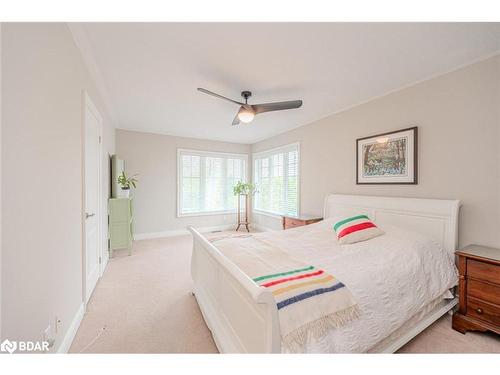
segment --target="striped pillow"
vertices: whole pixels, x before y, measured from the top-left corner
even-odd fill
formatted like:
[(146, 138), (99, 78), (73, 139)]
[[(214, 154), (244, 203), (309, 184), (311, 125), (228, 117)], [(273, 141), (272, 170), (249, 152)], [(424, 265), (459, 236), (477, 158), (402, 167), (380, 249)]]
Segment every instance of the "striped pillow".
[(352, 244), (358, 242), (367, 240), (378, 236), (385, 233), (380, 229), (371, 221), (367, 215), (358, 215), (356, 216), (349, 217), (335, 223), (333, 227), (334, 231), (336, 232), (337, 238), (340, 244)]

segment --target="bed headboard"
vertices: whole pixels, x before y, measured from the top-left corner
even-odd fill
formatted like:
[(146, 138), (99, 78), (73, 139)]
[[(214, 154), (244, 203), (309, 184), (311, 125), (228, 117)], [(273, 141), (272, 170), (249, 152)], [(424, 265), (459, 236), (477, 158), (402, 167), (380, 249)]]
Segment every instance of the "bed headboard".
[(397, 226), (429, 236), (437, 241), (448, 251), (453, 252), (457, 249), (458, 241), (458, 216), (460, 201), (456, 200), (380, 197), (374, 196), (331, 194), (325, 198), (324, 219), (336, 216), (344, 216), (364, 213), (368, 215), (373, 221), (381, 226), (385, 224)]

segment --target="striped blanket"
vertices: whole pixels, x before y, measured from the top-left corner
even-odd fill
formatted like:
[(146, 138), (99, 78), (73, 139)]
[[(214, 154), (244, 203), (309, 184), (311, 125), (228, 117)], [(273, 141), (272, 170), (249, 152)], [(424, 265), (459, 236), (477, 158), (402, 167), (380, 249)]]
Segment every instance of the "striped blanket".
[(212, 236), (210, 240), (218, 249), (261, 287), (269, 289), (273, 295), (277, 306), (282, 340), (287, 346), (299, 351), (303, 348), (307, 341), (309, 335), (316, 337), (322, 336), (327, 329), (339, 327), (358, 316), (358, 307), (352, 294), (344, 284), (326, 271), (313, 265), (309, 265), (291, 257), (285, 252), (254, 236), (246, 234), (235, 237), (227, 235)]

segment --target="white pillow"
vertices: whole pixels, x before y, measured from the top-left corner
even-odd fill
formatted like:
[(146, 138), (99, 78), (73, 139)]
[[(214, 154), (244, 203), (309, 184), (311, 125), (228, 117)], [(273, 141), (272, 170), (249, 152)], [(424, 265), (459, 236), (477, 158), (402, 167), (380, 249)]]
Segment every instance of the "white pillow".
[(351, 244), (367, 240), (384, 234), (385, 233), (371, 221), (368, 216), (363, 214), (345, 218), (336, 222), (333, 226), (334, 231), (336, 232), (337, 238), (340, 244)]

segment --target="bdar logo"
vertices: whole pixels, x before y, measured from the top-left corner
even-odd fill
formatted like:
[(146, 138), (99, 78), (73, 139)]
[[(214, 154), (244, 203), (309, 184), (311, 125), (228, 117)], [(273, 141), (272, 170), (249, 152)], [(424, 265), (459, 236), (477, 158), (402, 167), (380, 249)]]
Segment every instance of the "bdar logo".
[(17, 344), (16, 342), (12, 342), (7, 339), (0, 344), (0, 351), (4, 352), (8, 352), (11, 354), (17, 350)]

